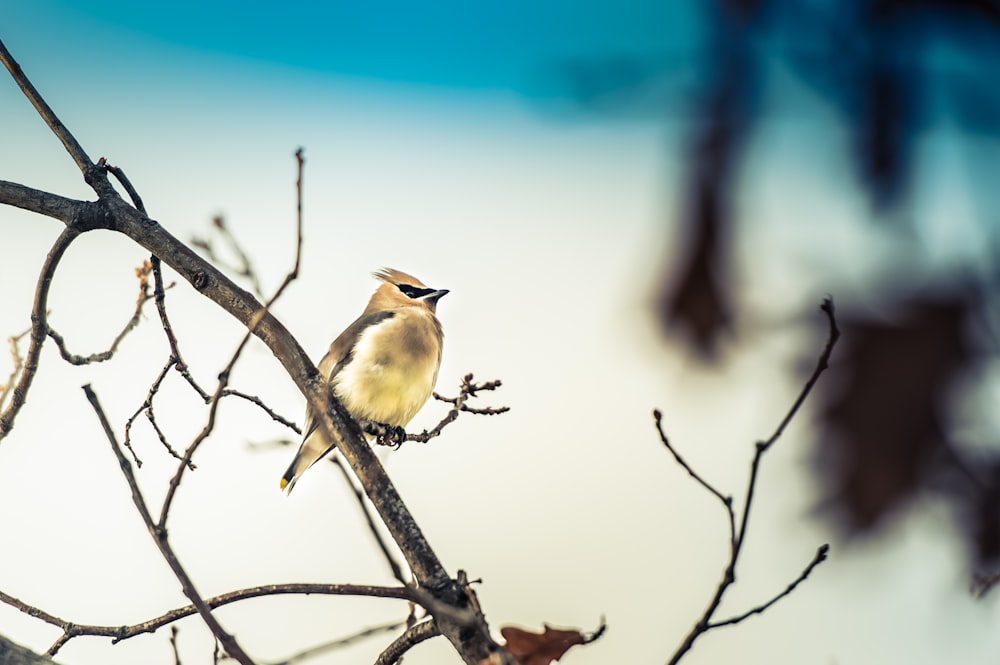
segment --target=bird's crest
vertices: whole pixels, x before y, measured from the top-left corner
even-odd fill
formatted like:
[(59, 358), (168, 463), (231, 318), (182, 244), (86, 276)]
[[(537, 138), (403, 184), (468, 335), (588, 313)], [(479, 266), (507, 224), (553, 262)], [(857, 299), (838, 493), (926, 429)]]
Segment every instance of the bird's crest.
[(407, 284), (419, 287), (427, 287), (420, 280), (409, 274), (398, 270), (385, 267), (373, 273), (374, 277), (384, 282), (396, 285), (403, 284)]

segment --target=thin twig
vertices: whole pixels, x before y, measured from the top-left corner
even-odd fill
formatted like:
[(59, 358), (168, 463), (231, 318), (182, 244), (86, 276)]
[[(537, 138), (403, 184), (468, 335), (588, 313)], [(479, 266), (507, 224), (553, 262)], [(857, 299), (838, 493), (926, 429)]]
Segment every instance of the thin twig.
[(191, 374), (189, 368), (180, 351), (179, 344), (166, 310), (166, 290), (170, 287), (164, 285), (161, 262), (154, 254), (150, 258), (154, 279), (154, 299), (160, 321), (170, 349), (171, 364), (174, 368), (207, 405), (211, 397), (197, 382)]
[(161, 261), (157, 256), (151, 255), (150, 261), (154, 278), (154, 300), (164, 333), (166, 337), (170, 351), (175, 363), (175, 369), (180, 372), (203, 398), (207, 398), (207, 394), (200, 388), (187, 371), (187, 367), (180, 352), (178, 342), (166, 310), (165, 297), (165, 287), (162, 272)]
[(252, 325), (250, 330), (244, 335), (226, 366), (219, 374), (219, 378), (216, 390), (209, 403), (209, 411), (206, 423), (201, 430), (187, 447), (181, 458), (176, 472), (169, 482), (157, 523), (159, 528), (164, 529), (174, 497), (186, 470), (190, 469), (194, 454), (203, 442), (210, 436), (214, 429), (221, 394), (226, 388), (231, 372), (252, 334)]
[(146, 210), (143, 202), (138, 192), (126, 175), (123, 169), (109, 164), (105, 158), (101, 157), (98, 164), (105, 166), (106, 170), (114, 176), (122, 184), (137, 210), (146, 215)]
[(470, 625), (476, 620), (477, 613), (481, 615), (478, 605), (478, 601), (468, 582), (465, 571), (458, 571), (458, 583), (463, 587), (469, 602), (470, 608), (458, 608), (443, 604), (423, 589), (416, 586), (414, 582), (408, 581), (379, 530), (369, 510), (363, 492), (354, 484), (352, 476), (338, 455), (332, 455), (328, 459), (340, 469), (347, 483), (356, 497), (370, 531), (378, 546), (394, 577), (411, 591), (411, 600), (438, 616), (447, 615), (459, 624)]
[(170, 642), (173, 652), (175, 665), (181, 665), (181, 661), (177, 643), (178, 629), (176, 626), (171, 626), (170, 637)]
[[(705, 489), (718, 499), (726, 512), (727, 521), (729, 530), (730, 560), (734, 561), (737, 555), (738, 536), (736, 529), (736, 516), (733, 507), (732, 496), (724, 495), (690, 466), (670, 442), (662, 426), (662, 412), (656, 408), (653, 415), (656, 428), (662, 443), (672, 455), (676, 463), (687, 471), (689, 475)], [(734, 569), (727, 569), (727, 578), (734, 574)]]
[(57, 638), (49, 647), (46, 652), (46, 656), (54, 657), (58, 652), (72, 637), (69, 632), (65, 632)]
[(125, 431), (124, 444), (131, 454), (138, 467), (141, 468), (142, 462), (133, 449), (131, 442), (131, 429), (136, 419), (142, 413), (151, 407), (153, 398), (170, 369), (173, 364), (173, 357), (164, 367), (163, 367), (147, 392), (146, 398), (142, 405), (127, 419), (125, 426)]
[(133, 470), (120, 445), (95, 393), (88, 383), (83, 389), (99, 420), (111, 445), (122, 472), (130, 488), (133, 502), (154, 541), (168, 565), (180, 583), (184, 593), (193, 603), (202, 619), (214, 635), (223, 645), (227, 653), (243, 665), (255, 665), (233, 636), (226, 632), (211, 612), (210, 608), (197, 591), (192, 581), (176, 556), (168, 540), (166, 529), (154, 522), (140, 490)]
[(148, 276), (152, 266), (148, 260), (134, 271), (139, 280), (139, 293), (137, 297), (133, 314), (120, 333), (116, 336), (107, 350), (85, 356), (74, 354), (67, 348), (64, 337), (49, 325), (48, 329), (48, 335), (56, 344), (64, 360), (74, 365), (82, 365), (107, 361), (113, 357), (124, 338), (137, 327), (141, 319), (143, 305), (153, 297), (149, 292)]
[(768, 601), (734, 617), (722, 621), (709, 623), (705, 626), (707, 630), (729, 625), (735, 625), (756, 614), (761, 614), (790, 593), (800, 584), (807, 579), (815, 567), (827, 559), (830, 544), (824, 544), (818, 548), (813, 559), (794, 581), (781, 592)]
[[(51, 625), (57, 626), (63, 629), (65, 633), (69, 633), (69, 628), (72, 624), (37, 607), (31, 605), (0, 590), (0, 601), (22, 612)], [(56, 652), (49, 650), (48, 655), (52, 655)]]
[(3, 43), (0, 41), (0, 60), (7, 69), (19, 87), (52, 131), (63, 144), (65, 148), (80, 170), (86, 175), (94, 166), (92, 162), (82, 147), (75, 138), (61, 122), (50, 107), (24, 73), (20, 66), (14, 59)]
[(441, 634), (433, 620), (425, 620), (409, 628), (399, 637), (387, 646), (375, 661), (375, 665), (392, 665), (398, 662), (405, 653), (418, 644)]
[(215, 251), (210, 240), (195, 237), (191, 238), (191, 245), (204, 251), (207, 258), (215, 264), (249, 281), (252, 291), (257, 295), (263, 298), (263, 290), (259, 279), (248, 256), (226, 225), (224, 219), (220, 214), (212, 218), (213, 227), (231, 251), (236, 257), (238, 264), (234, 266), (226, 263)]
[[(171, 610), (161, 615), (136, 624), (115, 626), (86, 624), (69, 621), (46, 612), (0, 590), (0, 601), (44, 622), (64, 630), (58, 646), (77, 636), (111, 637), (114, 643), (154, 631), (179, 620), (198, 613), (196, 605), (188, 605)], [(373, 597), (413, 601), (414, 595), (411, 589), (404, 587), (395, 587), (349, 584), (287, 583), (252, 587), (229, 592), (208, 598), (204, 600), (206, 606), (213, 609), (247, 599), (281, 595), (324, 595)], [(50, 647), (49, 655), (54, 655), (57, 645), (54, 651)]]
[[(11, 431), (17, 414), (24, 405), (34, 377), (37, 372), (40, 353), (48, 331), (47, 316), (47, 300), (54, 273), (67, 248), (82, 233), (79, 228), (72, 224), (64, 228), (49, 251), (44, 262), (37, 282), (31, 317), (32, 321), (28, 349), (25, 355), (21, 374), (11, 393), (11, 398), (7, 407), (0, 416), (0, 442)], [(0, 56), (6, 52), (0, 42)]]
[(1000, 573), (974, 573), (970, 582), (970, 591), (977, 599), (981, 599), (995, 587), (1000, 580)]
[(165, 432), (158, 426), (151, 401), (149, 405), (144, 411), (144, 415), (156, 434), (158, 439), (170, 455), (174, 458), (183, 462), (189, 470), (195, 470), (197, 467), (190, 458), (180, 454), (168, 441)]
[(367, 638), (387, 632), (393, 632), (405, 626), (405, 622), (399, 620), (366, 628), (341, 638), (323, 643), (298, 652), (285, 659), (268, 664), (271, 665), (289, 665), (316, 657), (335, 650), (343, 648)]
[[(156, 425), (152, 402), (170, 368), (176, 370), (207, 406), (212, 402), (213, 396), (206, 392), (191, 375), (190, 370), (180, 353), (179, 345), (166, 309), (165, 291), (174, 285), (164, 285), (161, 263), (154, 255), (150, 260), (154, 285), (153, 297), (156, 304), (157, 310), (171, 353), (166, 365), (151, 385), (145, 400), (127, 421), (125, 443), (131, 450), (130, 431), (135, 418), (141, 413), (145, 413), (161, 442), (170, 454), (178, 460), (183, 458), (168, 441), (165, 435)], [(222, 391), (221, 397), (235, 396), (255, 404), (276, 421), (301, 434), (301, 431), (294, 422), (282, 416), (266, 405), (258, 396), (250, 395), (238, 390), (226, 388)], [(189, 469), (195, 469), (194, 465), (189, 460)]]
[[(170, 369), (177, 366), (177, 360), (172, 355), (152, 383), (147, 393), (145, 400), (127, 420), (125, 426), (125, 435), (124, 444), (140, 468), (142, 463), (135, 453), (131, 443), (131, 430), (135, 420), (140, 414), (144, 414), (161, 443), (170, 455), (176, 459), (180, 460), (184, 458), (168, 441), (165, 432), (158, 426), (153, 409), (153, 401)], [(189, 459), (188, 464), (189, 469), (193, 470), (197, 467)]]
[(662, 424), (662, 412), (658, 409), (654, 409), (653, 413), (655, 425), (659, 434), (661, 441), (674, 458), (675, 462), (680, 466), (697, 482), (720, 501), (726, 509), (728, 513), (732, 514), (732, 497), (723, 494), (693, 469), (684, 459), (676, 449), (670, 442), (663, 429)]
[(352, 475), (337, 455), (331, 455), (329, 459), (340, 469), (345, 481), (352, 491), (356, 499), (372, 535), (392, 573), (393, 577), (401, 583), (407, 585), (408, 581), (384, 539), (368, 507), (363, 491), (355, 485)]
[[(717, 623), (711, 621), (728, 589), (736, 580), (736, 569), (747, 534), (749, 516), (752, 505), (762, 457), (780, 436), (791, 420), (795, 416), (823, 372), (827, 369), (833, 349), (839, 337), (839, 330), (836, 323), (833, 301), (828, 297), (822, 303), (820, 309), (826, 315), (829, 325), (828, 341), (818, 359), (816, 367), (776, 430), (768, 440), (757, 442), (748, 480), (745, 500), (740, 518), (738, 531), (733, 532), (733, 523), (730, 519), (730, 529), (734, 536), (731, 542), (730, 556), (722, 578), (701, 617), (695, 624), (669, 661), (669, 665), (676, 665), (691, 648), (699, 637), (713, 628), (739, 622), (730, 620)], [(749, 612), (747, 616), (758, 610), (763, 611), (785, 596), (810, 574), (812, 569), (826, 558), (828, 546), (821, 546), (815, 560), (790, 587), (766, 604)], [(721, 498), (721, 494), (716, 491), (682, 462), (672, 447), (668, 445), (669, 449), (687, 471), (716, 496)], [(661, 433), (661, 438), (666, 445), (665, 438)], [(735, 617), (741, 621), (746, 617)]]
[(12, 392), (19, 374), (23, 368), (24, 360), (20, 352), (19, 345), (20, 340), (27, 336), (31, 331), (30, 327), (18, 335), (9, 336), (8, 340), (12, 364), (12, 369), (5, 384), (0, 392), (0, 409), (2, 409), (3, 405), (7, 398)]
[(779, 438), (787, 426), (796, 415), (817, 382), (821, 374), (828, 368), (833, 349), (839, 338), (840, 332), (836, 322), (834, 304), (831, 297), (826, 297), (819, 308), (826, 316), (828, 323), (828, 338), (825, 346), (817, 361), (816, 366), (791, 407), (769, 439), (765, 441), (758, 441), (755, 446), (755, 453), (752, 463), (737, 541), (737, 556), (743, 544), (746, 534), (748, 521), (757, 479), (761, 458)]
[[(482, 612), (478, 597), (471, 585), (474, 581), (469, 580), (466, 570), (461, 569), (457, 571), (456, 580), (466, 595), (469, 601), (470, 608), (473, 612), (481, 614)], [(481, 582), (481, 580), (474, 580), (477, 582)]]
[(165, 527), (174, 496), (196, 450), (210, 435), (214, 428), (217, 411), (220, 400), (227, 387), (231, 373), (242, 352), (253, 336), (257, 326), (268, 313), (271, 307), (297, 277), (300, 267), (302, 240), (301, 184), (304, 160), (301, 147), (295, 154), (298, 169), (297, 190), (299, 199), (296, 230), (296, 248), (293, 266), (274, 293), (253, 316), (247, 325), (247, 330), (224, 369), (220, 372), (217, 387), (210, 401), (208, 418), (206, 424), (187, 448), (175, 474), (171, 479), (166, 492), (157, 524), (161, 529)]
[(467, 406), (466, 402), (480, 391), (492, 391), (502, 386), (501, 381), (497, 380), (477, 384), (473, 384), (473, 373), (468, 373), (462, 379), (458, 396), (454, 398), (446, 398), (436, 393), (432, 394), (436, 400), (452, 404), (453, 408), (448, 413), (432, 430), (425, 430), (419, 434), (407, 434), (406, 441), (426, 442), (442, 433), (443, 429), (457, 418), (461, 411), (481, 415), (496, 415), (508, 412), (510, 407), (498, 407), (474, 408)]
[(233, 389), (225, 389), (222, 394), (223, 397), (231, 396), (240, 398), (250, 402), (257, 406), (275, 421), (301, 435), (302, 431), (296, 423), (287, 418), (282, 416), (265, 404), (259, 396), (252, 395)]
[(829, 362), (834, 348), (840, 336), (840, 331), (836, 321), (834, 303), (832, 297), (827, 296), (821, 304), (820, 309), (826, 316), (828, 323), (828, 337), (826, 345), (818, 360), (815, 368), (796, 400), (772, 435), (763, 445), (765, 450), (774, 444), (797, 413), (817, 382), (820, 376), (829, 366)]

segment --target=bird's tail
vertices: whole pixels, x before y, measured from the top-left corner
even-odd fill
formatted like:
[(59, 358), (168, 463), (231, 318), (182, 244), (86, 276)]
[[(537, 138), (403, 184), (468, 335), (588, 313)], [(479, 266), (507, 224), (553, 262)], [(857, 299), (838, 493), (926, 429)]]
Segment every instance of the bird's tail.
[(295, 459), (283, 475), (280, 481), (280, 488), (287, 493), (290, 494), (298, 477), (301, 472), (296, 473), (295, 468), (298, 461), (298, 454)]
[(290, 494), (296, 482), (308, 468), (328, 454), (333, 448), (316, 432), (315, 432), (307, 437), (297, 452), (291, 463), (280, 480), (280, 489)]

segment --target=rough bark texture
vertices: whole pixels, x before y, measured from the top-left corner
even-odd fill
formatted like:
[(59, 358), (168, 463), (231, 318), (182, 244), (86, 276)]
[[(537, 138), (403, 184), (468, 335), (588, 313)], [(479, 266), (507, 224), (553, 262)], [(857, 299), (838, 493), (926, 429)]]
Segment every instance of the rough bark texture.
[(49, 657), (37, 654), (30, 650), (15, 643), (0, 635), (0, 665), (52, 665), (56, 662)]

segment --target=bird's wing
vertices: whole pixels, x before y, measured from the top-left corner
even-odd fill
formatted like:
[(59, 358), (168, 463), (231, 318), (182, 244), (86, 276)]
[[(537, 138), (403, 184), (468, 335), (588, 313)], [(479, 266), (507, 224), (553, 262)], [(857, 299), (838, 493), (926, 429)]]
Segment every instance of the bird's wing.
[[(361, 334), (364, 330), (394, 316), (395, 312), (390, 310), (364, 314), (356, 320), (333, 341), (327, 353), (320, 362), (318, 368), (320, 374), (329, 384), (341, 369), (352, 359), (355, 345)], [(306, 427), (303, 440), (307, 439), (318, 427), (318, 423), (312, 413), (312, 409), (307, 409)]]

